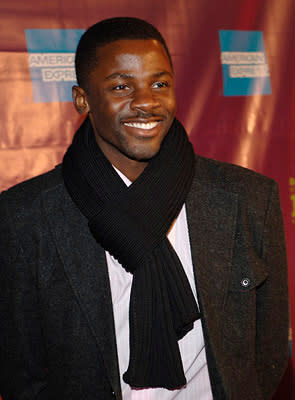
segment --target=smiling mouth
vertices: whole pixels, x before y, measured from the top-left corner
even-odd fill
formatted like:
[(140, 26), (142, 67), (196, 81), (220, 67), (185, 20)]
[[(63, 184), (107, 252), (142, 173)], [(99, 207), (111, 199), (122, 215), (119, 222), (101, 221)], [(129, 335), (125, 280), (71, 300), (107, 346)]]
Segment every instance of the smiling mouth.
[(148, 130), (150, 130), (154, 128), (158, 125), (160, 121), (155, 121), (151, 122), (124, 122), (124, 125), (127, 126), (139, 129)]

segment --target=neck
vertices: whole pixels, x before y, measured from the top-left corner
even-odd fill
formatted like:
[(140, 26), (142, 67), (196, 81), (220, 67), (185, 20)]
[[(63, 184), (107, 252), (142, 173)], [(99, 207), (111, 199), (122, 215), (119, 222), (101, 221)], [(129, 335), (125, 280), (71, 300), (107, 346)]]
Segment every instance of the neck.
[(136, 160), (130, 158), (124, 155), (118, 150), (114, 151), (112, 147), (108, 144), (98, 135), (96, 135), (96, 141), (101, 150), (112, 165), (116, 167), (120, 171), (132, 182), (136, 180), (144, 170), (148, 164), (148, 161), (144, 161)]
[(141, 174), (144, 170), (148, 164), (148, 162), (146, 161), (139, 161), (126, 158), (127, 159), (122, 162), (121, 156), (119, 160), (112, 154), (111, 158), (110, 156), (109, 158), (108, 154), (100, 147), (106, 157), (114, 167), (115, 167), (121, 172), (132, 182), (134, 182)]

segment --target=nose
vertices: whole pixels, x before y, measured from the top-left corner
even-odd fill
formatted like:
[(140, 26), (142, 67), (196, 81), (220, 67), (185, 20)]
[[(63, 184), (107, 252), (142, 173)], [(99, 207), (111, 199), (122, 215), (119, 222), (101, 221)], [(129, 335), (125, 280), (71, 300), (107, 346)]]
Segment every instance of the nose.
[(134, 93), (134, 95), (130, 105), (130, 108), (135, 111), (139, 111), (138, 110), (146, 112), (151, 112), (153, 111), (160, 106), (160, 102), (159, 101), (153, 92), (151, 88), (140, 88), (142, 89), (137, 89)]

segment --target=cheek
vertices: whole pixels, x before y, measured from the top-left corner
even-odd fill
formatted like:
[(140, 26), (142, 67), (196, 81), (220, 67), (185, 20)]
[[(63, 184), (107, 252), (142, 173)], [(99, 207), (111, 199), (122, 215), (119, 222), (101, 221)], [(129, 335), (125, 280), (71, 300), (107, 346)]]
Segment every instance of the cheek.
[(106, 119), (110, 122), (115, 123), (120, 120), (120, 116), (128, 107), (128, 105), (126, 101), (122, 101), (121, 99), (117, 99), (110, 101), (106, 101), (103, 108), (102, 117)]
[(171, 113), (173, 114), (173, 118), (176, 112), (176, 103), (174, 100), (173, 103), (171, 105)]
[(164, 103), (164, 107), (172, 114), (174, 115), (176, 111), (176, 99), (174, 94), (167, 98)]
[(100, 103), (98, 102), (94, 111), (92, 108), (92, 113), (95, 120), (98, 126), (103, 127), (103, 126), (107, 128), (114, 125), (116, 120), (116, 116), (118, 112), (116, 106), (115, 108), (113, 104), (106, 103), (108, 102)]

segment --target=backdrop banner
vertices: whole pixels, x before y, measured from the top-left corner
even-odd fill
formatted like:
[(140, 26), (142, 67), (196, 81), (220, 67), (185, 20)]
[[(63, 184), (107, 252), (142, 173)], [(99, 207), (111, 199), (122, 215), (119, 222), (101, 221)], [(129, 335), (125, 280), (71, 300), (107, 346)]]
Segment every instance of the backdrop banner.
[(69, 0), (53, 0), (49, 2), (14, 0), (0, 0), (0, 69), (1, 73), (0, 146), (1, 191), (21, 181), (37, 175), (50, 169), (60, 162), (64, 153), (81, 121), (71, 102), (71, 88), (75, 81), (74, 56), (77, 43), (82, 33), (87, 27), (104, 18), (127, 15), (143, 18), (154, 24), (163, 34), (171, 51), (176, 77), (176, 88), (178, 103), (177, 115), (189, 133), (196, 152), (202, 155), (240, 165), (274, 178), (279, 183), (285, 225), (289, 268), (290, 312), (290, 365), (276, 396), (277, 400), (294, 400), (294, 342), (292, 346), (291, 326), (294, 332), (295, 265), (295, 72), (294, 0), (210, 0), (178, 0), (173, 2), (152, 0), (86, 0), (74, 3)]

